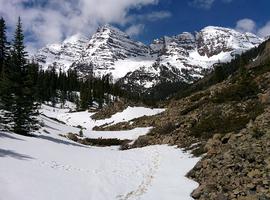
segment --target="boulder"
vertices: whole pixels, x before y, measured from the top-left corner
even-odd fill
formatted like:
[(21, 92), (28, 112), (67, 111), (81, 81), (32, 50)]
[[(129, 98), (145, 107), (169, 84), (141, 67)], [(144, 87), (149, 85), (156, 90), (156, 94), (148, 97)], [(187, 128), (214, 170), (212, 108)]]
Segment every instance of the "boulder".
[(259, 99), (262, 104), (270, 104), (270, 91), (269, 89), (266, 93), (260, 94), (258, 96)]
[(77, 142), (78, 141), (78, 137), (74, 134), (72, 133), (68, 133), (67, 136), (67, 138), (73, 141)]

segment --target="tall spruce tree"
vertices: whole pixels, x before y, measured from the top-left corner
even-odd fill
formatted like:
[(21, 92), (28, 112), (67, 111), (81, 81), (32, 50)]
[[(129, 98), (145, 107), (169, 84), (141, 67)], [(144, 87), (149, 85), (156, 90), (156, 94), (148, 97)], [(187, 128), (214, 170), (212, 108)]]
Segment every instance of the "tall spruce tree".
[(8, 61), (10, 57), (9, 54), (9, 45), (7, 41), (6, 32), (6, 26), (5, 21), (2, 17), (0, 20), (0, 111), (1, 109), (0, 118), (0, 129), (4, 129), (4, 127), (8, 122), (10, 118), (10, 112), (8, 112), (9, 109), (11, 105), (10, 99), (9, 99), (11, 95), (11, 85), (12, 85), (10, 81), (9, 72)]
[(35, 100), (35, 82), (34, 77), (35, 71), (35, 65), (28, 64), (26, 58), (27, 54), (25, 50), (24, 41), (24, 37), (22, 27), (21, 19), (19, 17), (16, 29), (12, 46), (11, 60), (12, 64), (12, 78), (14, 90), (14, 95), (13, 93), (14, 101), (11, 111), (13, 115), (13, 131), (19, 134), (28, 135), (31, 130), (37, 127), (37, 121), (34, 119), (37, 114)]
[(8, 57), (8, 44), (6, 34), (6, 27), (5, 20), (2, 18), (0, 18), (0, 72), (1, 74), (4, 65)]
[(0, 108), (1, 112), (0, 117), (0, 124), (2, 124), (1, 129), (6, 129), (10, 128), (10, 122), (12, 122), (13, 117), (12, 108), (13, 104), (14, 106), (14, 89), (13, 85), (11, 67), (10, 69), (11, 65), (10, 59), (9, 61), (4, 63), (6, 64), (4, 65), (1, 73), (0, 84)]

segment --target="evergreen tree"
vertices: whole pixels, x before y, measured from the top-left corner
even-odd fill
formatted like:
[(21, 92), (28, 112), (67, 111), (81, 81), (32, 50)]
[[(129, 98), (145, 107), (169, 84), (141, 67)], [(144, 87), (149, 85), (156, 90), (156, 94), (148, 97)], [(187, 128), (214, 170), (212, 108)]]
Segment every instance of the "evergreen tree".
[(9, 45), (7, 41), (6, 32), (6, 27), (5, 22), (3, 18), (1, 18), (0, 21), (0, 108), (1, 112), (0, 117), (0, 128), (3, 129), (3, 125), (4, 126), (10, 122), (11, 114), (9, 111), (12, 103), (11, 103), (10, 99), (12, 88), (11, 90), (12, 84), (10, 77), (10, 73), (8, 64), (9, 64), (8, 60), (10, 59), (9, 50)]
[[(0, 126), (1, 128), (0, 129), (6, 129), (11, 127), (7, 126), (12, 122), (12, 106), (14, 103), (14, 95), (13, 91), (14, 91), (12, 78), (12, 74), (10, 70), (11, 64), (10, 60), (9, 62), (5, 62), (5, 64), (3, 67), (0, 78)], [(2, 123), (2, 127), (1, 125)]]
[(6, 61), (8, 57), (8, 44), (6, 34), (6, 28), (5, 21), (2, 17), (0, 20), (0, 72), (1, 74), (4, 64)]
[(14, 103), (12, 107), (13, 119), (14, 123), (13, 127), (13, 131), (19, 134), (28, 135), (31, 130), (37, 127), (37, 121), (34, 119), (37, 114), (37, 106), (35, 103), (35, 93), (36, 89), (35, 88), (36, 66), (27, 63), (26, 60), (27, 53), (25, 51), (24, 41), (24, 37), (22, 27), (21, 19), (19, 18), (15, 33), (14, 39), (12, 47), (12, 55), (11, 53), (12, 61), (12, 67), (14, 92), (13, 97), (14, 95)]

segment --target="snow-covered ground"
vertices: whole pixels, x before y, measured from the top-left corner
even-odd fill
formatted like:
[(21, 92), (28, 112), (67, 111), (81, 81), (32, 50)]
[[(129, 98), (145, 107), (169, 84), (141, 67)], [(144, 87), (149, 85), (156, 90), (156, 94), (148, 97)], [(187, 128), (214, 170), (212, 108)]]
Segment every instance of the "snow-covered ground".
[[(70, 132), (77, 132), (81, 129), (72, 126), (81, 125), (85, 119), (87, 129), (83, 131), (85, 136), (94, 138), (101, 137), (105, 138), (136, 139), (139, 135), (146, 134), (150, 128), (139, 128), (129, 131), (99, 132), (91, 130), (93, 122), (90, 117), (91, 113), (84, 112), (76, 113), (67, 113), (67, 109), (50, 108), (49, 106), (43, 106), (42, 111), (46, 110), (40, 118), (44, 123), (45, 126), (40, 130), (37, 137), (26, 137), (10, 133), (0, 133), (0, 200), (57, 200), (61, 199), (70, 200), (132, 200), (136, 199), (147, 200), (159, 200), (167, 199), (172, 200), (177, 199), (186, 200), (191, 199), (190, 194), (199, 184), (186, 178), (185, 175), (197, 162), (199, 158), (193, 158), (190, 154), (186, 153), (179, 149), (165, 145), (147, 146), (149, 147), (121, 151), (116, 147), (93, 147), (81, 145), (58, 135)], [(141, 116), (142, 110), (147, 108), (128, 108), (128, 109), (113, 116), (110, 120), (114, 122), (116, 121), (127, 120)], [(63, 119), (67, 124), (61, 123), (47, 117), (52, 117), (58, 119)], [(152, 114), (161, 112), (161, 110), (153, 110)], [(137, 114), (126, 116), (131, 111)], [(145, 110), (145, 114), (151, 114), (149, 110)], [(60, 118), (65, 115), (68, 118)]]
[(126, 122), (131, 120), (137, 118), (145, 116), (153, 116), (165, 111), (165, 109), (154, 109), (142, 107), (127, 107), (124, 111), (116, 113), (110, 118), (105, 119), (101, 120), (94, 120), (90, 117), (95, 113), (87, 112), (87, 111), (68, 113), (69, 109), (64, 109), (54, 108), (46, 105), (42, 105), (40, 112), (45, 115), (49, 117), (54, 118), (67, 124), (67, 125), (74, 126), (80, 125), (84, 128), (91, 130), (95, 126), (99, 126), (107, 124), (111, 125), (116, 124), (120, 122)]

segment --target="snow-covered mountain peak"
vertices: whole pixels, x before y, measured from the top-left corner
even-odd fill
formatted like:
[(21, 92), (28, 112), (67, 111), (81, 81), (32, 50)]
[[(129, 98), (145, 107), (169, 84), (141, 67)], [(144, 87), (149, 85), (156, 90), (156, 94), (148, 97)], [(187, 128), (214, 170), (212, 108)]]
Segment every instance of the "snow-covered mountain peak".
[(208, 26), (204, 28), (199, 32), (196, 34), (205, 34), (203, 35), (207, 38), (205, 39), (220, 37), (221, 37), (222, 40), (222, 37), (226, 39), (229, 38), (234, 39), (239, 41), (237, 42), (249, 42), (253, 44), (257, 44), (263, 42), (261, 41), (265, 40), (252, 33), (248, 32), (242, 33), (244, 32), (240, 32), (234, 29), (221, 27), (215, 26)]
[(98, 28), (96, 34), (99, 33), (108, 34), (110, 36), (112, 34), (116, 34), (120, 36), (120, 37), (124, 37), (129, 38), (129, 37), (126, 33), (115, 27), (109, 24), (106, 24)]
[(207, 27), (206, 27), (196, 34), (196, 40), (198, 41), (198, 45), (197, 46), (199, 54), (202, 56), (207, 55), (205, 56), (211, 57), (220, 53), (225, 52), (230, 52), (235, 51), (232, 53), (238, 54), (243, 52), (259, 44), (264, 40), (255, 35), (250, 33), (242, 33), (237, 31), (233, 29), (213, 26), (209, 26)]
[(137, 57), (144, 57), (149, 54), (149, 47), (139, 42), (133, 40), (124, 32), (116, 28), (109, 25), (105, 25), (98, 28), (97, 32), (95, 33), (87, 44), (86, 47), (82, 53), (82, 57), (76, 63), (78, 70), (84, 73), (89, 73), (89, 72), (93, 73), (98, 76), (103, 75), (115, 69), (115, 63), (122, 60), (129, 59), (133, 59)]
[(264, 40), (251, 33), (242, 33), (233, 29), (214, 26), (208, 26), (197, 32), (193, 33), (186, 32), (173, 36), (164, 36), (159, 39), (154, 40), (153, 43), (148, 46), (132, 39), (124, 32), (110, 25), (107, 24), (98, 28), (96, 32), (89, 39), (84, 36), (77, 34), (67, 39), (61, 44), (49, 45), (39, 51), (35, 57), (38, 62), (46, 69), (50, 66), (54, 65), (57, 69), (67, 70), (72, 67), (77, 69), (82, 76), (86, 75), (90, 73), (96, 76), (100, 76), (108, 74), (112, 74), (114, 80), (122, 82), (124, 84), (133, 85), (137, 88), (141, 87), (148, 88), (156, 85), (162, 82), (170, 82), (181, 81), (190, 83), (205, 75), (211, 70), (213, 65), (218, 62), (227, 62), (234, 58), (236, 55), (248, 50), (260, 44)]
[(205, 32), (205, 31), (208, 32), (223, 31), (226, 32), (234, 31), (235, 30), (226, 27), (212, 26), (207, 26), (205, 27), (200, 31)]

